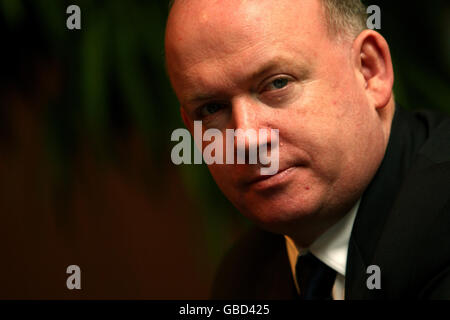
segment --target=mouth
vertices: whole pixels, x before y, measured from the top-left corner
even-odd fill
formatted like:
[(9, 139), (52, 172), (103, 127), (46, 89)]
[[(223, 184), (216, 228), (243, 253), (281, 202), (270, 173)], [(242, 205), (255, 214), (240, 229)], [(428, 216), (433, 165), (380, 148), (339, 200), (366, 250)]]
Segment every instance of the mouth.
[(292, 166), (281, 170), (275, 175), (260, 175), (251, 180), (248, 184), (248, 187), (257, 191), (261, 191), (263, 190), (281, 186), (289, 182), (292, 177), (293, 173), (300, 167), (298, 166)]

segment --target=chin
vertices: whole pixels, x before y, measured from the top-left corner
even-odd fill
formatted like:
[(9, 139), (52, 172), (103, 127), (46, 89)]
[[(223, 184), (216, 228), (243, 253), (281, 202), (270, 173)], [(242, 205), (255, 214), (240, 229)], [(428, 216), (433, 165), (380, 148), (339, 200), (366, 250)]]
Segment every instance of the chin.
[(322, 207), (321, 197), (317, 195), (309, 194), (293, 196), (286, 194), (267, 196), (248, 196), (245, 201), (236, 205), (243, 215), (260, 227), (266, 230), (276, 233), (287, 234), (292, 227), (310, 219), (319, 212)]

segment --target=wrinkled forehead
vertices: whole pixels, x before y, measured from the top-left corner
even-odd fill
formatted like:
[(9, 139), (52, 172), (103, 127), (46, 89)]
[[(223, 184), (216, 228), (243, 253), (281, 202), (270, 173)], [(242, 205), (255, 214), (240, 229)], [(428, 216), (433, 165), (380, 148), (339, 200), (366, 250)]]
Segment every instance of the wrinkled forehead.
[(169, 70), (172, 64), (179, 66), (186, 64), (195, 64), (210, 58), (219, 59), (229, 57), (247, 48), (263, 43), (302, 41), (306, 43), (326, 33), (326, 28), (319, 0), (213, 0), (176, 0), (168, 20), (166, 32), (166, 54)]

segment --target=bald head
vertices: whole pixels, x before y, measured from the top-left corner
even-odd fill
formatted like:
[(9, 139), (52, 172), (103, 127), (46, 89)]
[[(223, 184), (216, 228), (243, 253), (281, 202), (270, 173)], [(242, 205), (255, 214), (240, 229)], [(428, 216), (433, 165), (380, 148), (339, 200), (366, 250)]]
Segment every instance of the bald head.
[[(347, 36), (351, 37), (356, 35), (366, 28), (366, 23), (367, 17), (365, 5), (359, 0), (319, 0), (324, 8), (326, 19), (326, 21), (329, 33), (332, 37)], [(169, 11), (173, 6), (176, 0), (171, 0), (169, 3)]]

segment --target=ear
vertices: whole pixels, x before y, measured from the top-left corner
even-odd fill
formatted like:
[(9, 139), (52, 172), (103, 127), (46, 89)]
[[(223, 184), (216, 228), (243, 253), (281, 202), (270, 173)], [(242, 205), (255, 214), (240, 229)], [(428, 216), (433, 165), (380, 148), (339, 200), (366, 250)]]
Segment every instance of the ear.
[(193, 132), (193, 123), (190, 119), (187, 113), (183, 107), (180, 107), (180, 112), (182, 119), (183, 122), (187, 129), (191, 132)]
[(392, 63), (389, 47), (385, 39), (379, 33), (372, 30), (364, 30), (354, 41), (352, 49), (354, 62), (357, 75), (366, 93), (368, 99), (372, 106), (378, 109), (385, 107), (389, 102), (391, 98), (394, 78)]

